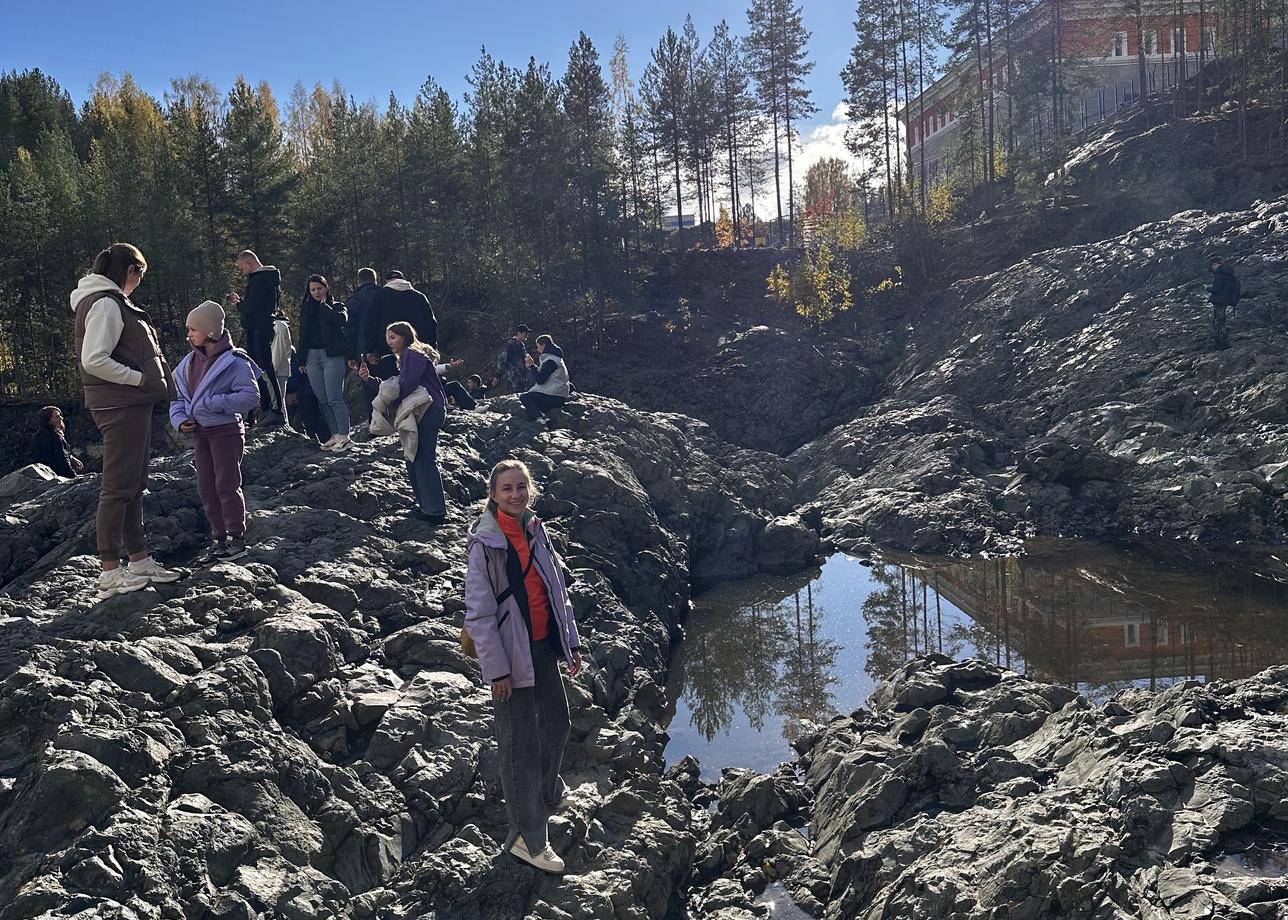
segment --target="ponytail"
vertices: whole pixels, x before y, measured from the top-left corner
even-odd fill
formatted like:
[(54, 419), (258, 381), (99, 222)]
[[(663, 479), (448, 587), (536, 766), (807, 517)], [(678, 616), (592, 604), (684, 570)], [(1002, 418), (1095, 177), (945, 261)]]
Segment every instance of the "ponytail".
[(114, 243), (97, 254), (90, 269), (90, 273), (105, 276), (119, 287), (123, 287), (131, 268), (136, 268), (141, 276), (147, 269), (147, 262), (141, 251), (134, 245), (127, 243)]

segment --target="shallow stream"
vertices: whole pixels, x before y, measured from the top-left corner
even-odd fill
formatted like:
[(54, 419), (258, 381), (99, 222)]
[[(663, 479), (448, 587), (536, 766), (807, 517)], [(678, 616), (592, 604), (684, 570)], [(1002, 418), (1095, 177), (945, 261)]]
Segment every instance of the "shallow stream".
[(1031, 541), (1024, 557), (960, 559), (887, 555), (870, 563), (840, 553), (822, 566), (791, 577), (762, 577), (717, 587), (697, 597), (672, 667), (667, 691), (677, 710), (669, 728), (668, 763), (691, 753), (702, 761), (704, 778), (715, 779), (725, 765), (768, 771), (793, 756), (788, 743), (802, 730), (802, 720), (822, 721), (862, 706), (878, 680), (910, 658), (929, 652), (986, 659), (1038, 679), (1074, 687), (1093, 699), (1102, 700), (1125, 688), (1162, 689), (1178, 681), (1243, 677), (1288, 659), (1288, 569), (1273, 553), (1250, 551), (1217, 556), (1186, 546), (1116, 548), (1082, 541)]

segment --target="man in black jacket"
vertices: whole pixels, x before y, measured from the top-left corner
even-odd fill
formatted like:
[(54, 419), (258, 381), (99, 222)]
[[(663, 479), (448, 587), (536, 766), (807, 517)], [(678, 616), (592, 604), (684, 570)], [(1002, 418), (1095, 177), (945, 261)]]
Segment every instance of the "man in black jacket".
[(389, 324), (400, 321), (409, 323), (415, 330), (419, 340), (432, 346), (437, 346), (437, 323), (435, 313), (426, 296), (405, 280), (402, 271), (386, 272), (384, 286), (380, 288), (367, 310), (364, 324), (367, 353), (365, 357), (368, 364), (377, 365), (376, 375), (384, 380), (397, 374), (397, 365), (392, 355), (387, 354), (385, 331)]
[(279, 310), (281, 274), (274, 266), (264, 266), (252, 250), (244, 250), (237, 256), (236, 267), (247, 279), (245, 296), (230, 292), (226, 298), (229, 304), (237, 307), (245, 338), (243, 347), (263, 373), (259, 381), (261, 404), (269, 410), (261, 423), (270, 428), (287, 424), (282, 392), (274, 371), (272, 348), (274, 333), (274, 316)]
[(1236, 307), (1239, 299), (1239, 284), (1232, 269), (1224, 264), (1221, 256), (1213, 254), (1209, 259), (1209, 266), (1212, 273), (1212, 284), (1210, 288), (1210, 301), (1213, 307), (1212, 350), (1221, 350), (1228, 347), (1226, 324), (1226, 309)]
[(365, 323), (366, 317), (380, 290), (375, 270), (371, 268), (361, 268), (357, 275), (358, 287), (347, 300), (349, 345), (349, 368), (356, 370), (358, 362), (363, 359), (366, 348), (366, 332)]

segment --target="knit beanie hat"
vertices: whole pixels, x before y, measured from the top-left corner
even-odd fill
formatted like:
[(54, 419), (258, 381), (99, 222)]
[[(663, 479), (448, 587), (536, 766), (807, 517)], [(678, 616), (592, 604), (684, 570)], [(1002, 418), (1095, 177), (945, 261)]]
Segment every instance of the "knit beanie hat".
[(221, 339), (225, 333), (225, 313), (222, 307), (214, 301), (206, 300), (201, 303), (188, 314), (186, 321), (186, 327), (204, 332), (213, 339)]

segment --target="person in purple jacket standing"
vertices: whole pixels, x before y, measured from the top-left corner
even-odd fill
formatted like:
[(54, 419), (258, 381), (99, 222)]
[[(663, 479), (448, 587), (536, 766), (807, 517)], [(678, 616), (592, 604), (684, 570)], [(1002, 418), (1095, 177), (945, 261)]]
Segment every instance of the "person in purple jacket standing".
[(241, 463), (245, 452), (245, 417), (260, 401), (258, 382), (261, 371), (246, 352), (234, 347), (225, 326), (225, 311), (214, 301), (205, 301), (188, 314), (186, 322), (190, 352), (172, 373), (178, 396), (170, 405), (170, 421), (175, 428), (193, 439), (199, 495), (211, 526), (212, 544), (203, 556), (203, 561), (234, 560), (245, 556), (246, 507), (242, 487)]
[[(429, 398), (418, 410), (416, 428), (418, 445), (414, 460), (406, 463), (415, 501), (412, 515), (436, 527), (446, 521), (446, 505), (441, 475), (437, 462), (437, 436), (445, 421), (447, 400), (441, 380), (435, 366), (439, 356), (433, 347), (419, 340), (415, 329), (410, 323), (398, 321), (387, 326), (385, 334), (386, 343), (397, 362), (398, 397), (389, 408), (395, 410), (400, 402), (410, 396), (420, 387), (424, 387)], [(375, 397), (380, 385), (365, 364), (359, 363), (358, 372), (369, 394)]]
[(547, 820), (568, 790), (559, 774), (570, 729), (569, 709), (558, 662), (565, 661), (571, 677), (582, 669), (581, 644), (560, 563), (542, 523), (530, 507), (534, 492), (530, 473), (523, 462), (511, 458), (498, 463), (490, 473), (487, 508), (470, 530), (465, 585), (465, 627), (476, 648), (484, 680), (491, 684), (502, 786), (510, 829), (504, 848), (518, 858), (548, 873), (564, 873), (565, 864), (549, 845)]

